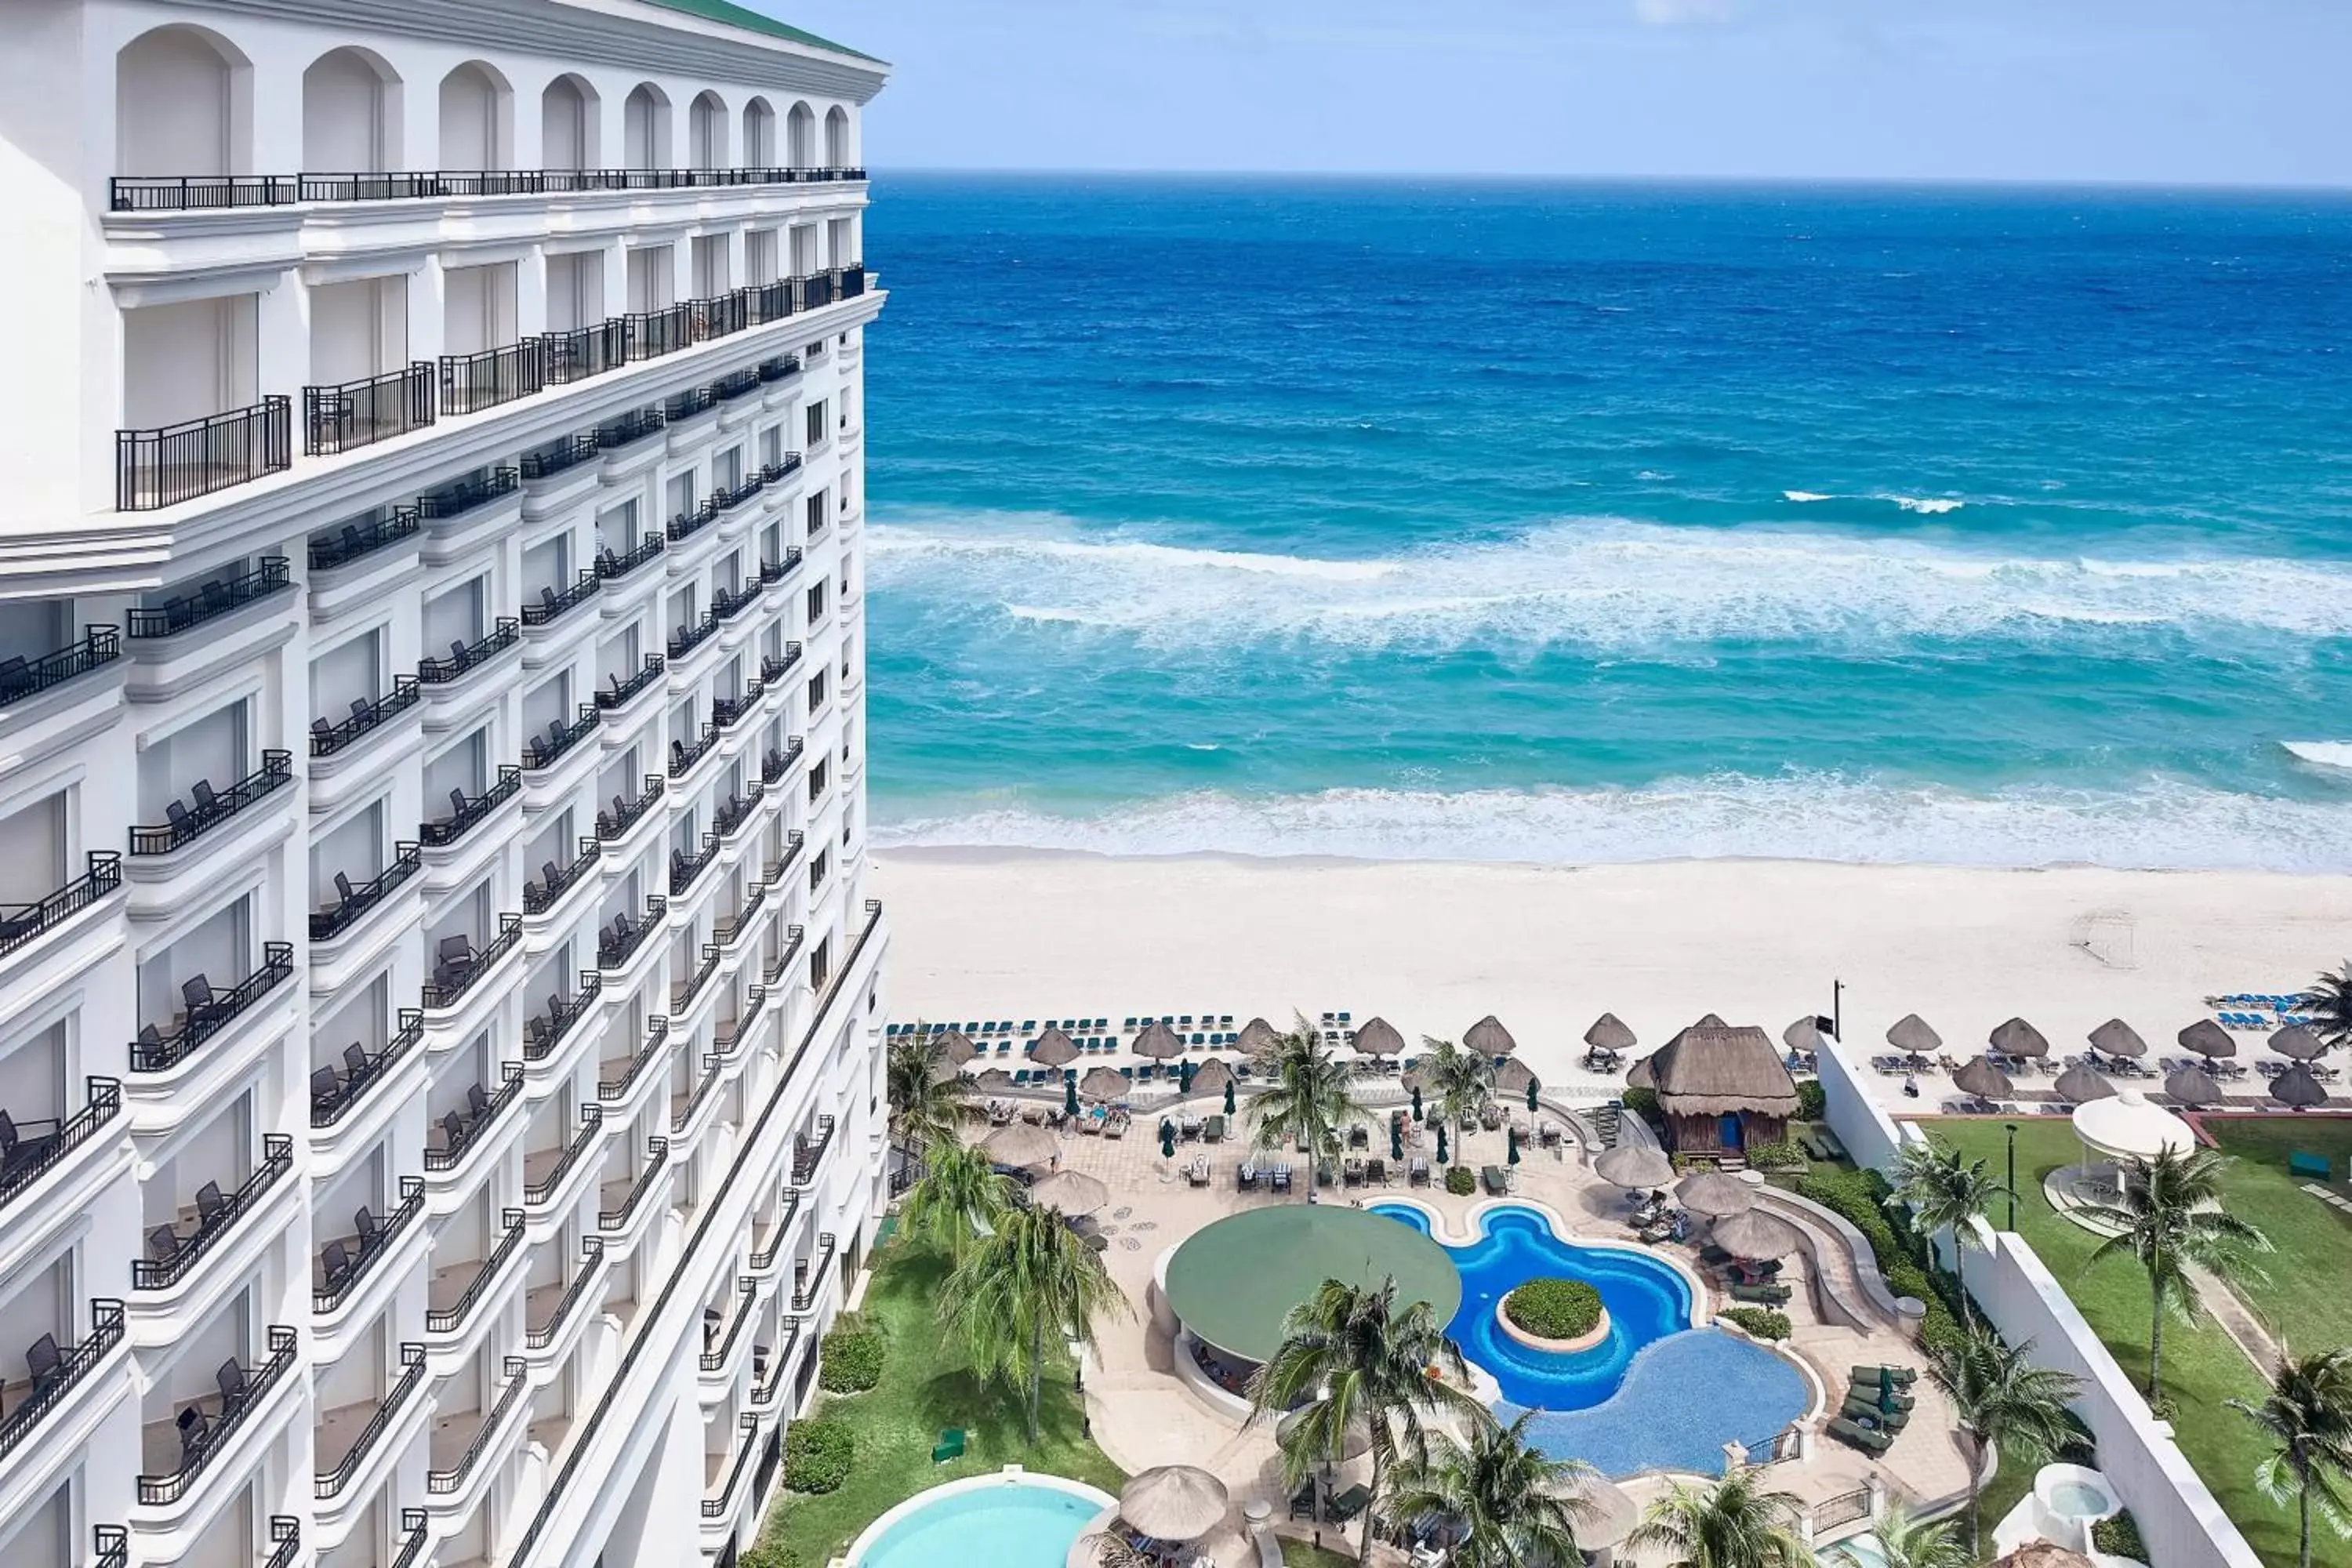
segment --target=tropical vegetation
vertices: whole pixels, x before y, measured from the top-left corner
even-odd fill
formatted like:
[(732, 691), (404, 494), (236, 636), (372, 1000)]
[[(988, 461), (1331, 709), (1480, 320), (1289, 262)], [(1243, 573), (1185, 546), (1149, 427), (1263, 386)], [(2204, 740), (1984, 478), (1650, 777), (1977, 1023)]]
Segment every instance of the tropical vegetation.
[(2296, 1509), (2299, 1568), (2311, 1568), (2315, 1516), (2339, 1536), (2352, 1536), (2352, 1350), (2339, 1349), (2298, 1358), (2284, 1352), (2270, 1375), (2268, 1394), (2259, 1401), (2233, 1398), (2229, 1403), (2263, 1433), (2270, 1447), (2253, 1474), (2256, 1486), (2269, 1498)]
[(2168, 1313), (2193, 1322), (2204, 1305), (2196, 1275), (2200, 1271), (2244, 1270), (2244, 1253), (2269, 1249), (2268, 1240), (2255, 1226), (2230, 1213), (2221, 1201), (2226, 1156), (2210, 1149), (2166, 1151), (2152, 1159), (2135, 1159), (2124, 1172), (2121, 1198), (2113, 1205), (2091, 1205), (2079, 1212), (2095, 1228), (2114, 1232), (2092, 1254), (2093, 1264), (2113, 1256), (2126, 1256), (2138, 1262), (2147, 1279), (2151, 1299), (2147, 1393), (2152, 1403), (2160, 1402), (2163, 1331)]
[(1909, 1208), (1913, 1228), (1927, 1241), (1947, 1229), (1951, 1233), (1953, 1270), (1964, 1323), (1974, 1320), (1965, 1281), (1966, 1254), (1985, 1245), (1978, 1222), (1987, 1219), (1993, 1201), (2010, 1194), (2007, 1184), (1991, 1175), (1989, 1160), (1969, 1157), (1955, 1148), (1930, 1142), (1913, 1142), (1900, 1150), (1893, 1194)]
[(2331, 1047), (2352, 1044), (2352, 961), (2347, 961), (2339, 971), (2322, 971), (2312, 985), (2296, 999), (2298, 1010), (2312, 1020), (2310, 1026)]
[(1502, 1309), (1512, 1323), (1528, 1333), (1544, 1339), (1565, 1340), (1577, 1338), (1592, 1331), (1601, 1321), (1604, 1308), (1599, 1290), (1587, 1281), (1559, 1277), (1541, 1277), (1526, 1281), (1507, 1292)]
[(919, 1158), (925, 1150), (952, 1141), (964, 1119), (970, 1082), (946, 1058), (939, 1038), (919, 1026), (892, 1038), (885, 1065), (890, 1137), (902, 1151)]
[(1632, 1550), (1662, 1552), (1672, 1568), (1812, 1568), (1816, 1558), (1799, 1530), (1804, 1504), (1794, 1493), (1765, 1489), (1761, 1471), (1752, 1467), (1736, 1467), (1711, 1484), (1675, 1482), (1648, 1507), (1642, 1523), (1626, 1541)]
[(2081, 1383), (2073, 1373), (2035, 1365), (2031, 1357), (2032, 1341), (2010, 1347), (1987, 1324), (1974, 1323), (1963, 1330), (1958, 1342), (1932, 1352), (1929, 1377), (1951, 1403), (1955, 1421), (1970, 1439), (1968, 1520), (1969, 1551), (1981, 1545), (1981, 1497), (1987, 1458), (1996, 1451), (2002, 1465), (2030, 1468), (2056, 1456), (2078, 1431), (2070, 1409)]
[(1315, 1167), (1326, 1159), (1336, 1160), (1343, 1150), (1347, 1130), (1369, 1117), (1355, 1094), (1348, 1067), (1324, 1046), (1319, 1031), (1303, 1016), (1297, 1016), (1291, 1032), (1276, 1037), (1258, 1064), (1271, 1081), (1249, 1102), (1252, 1138), (1259, 1149), (1273, 1150), (1291, 1143), (1308, 1152), (1308, 1175), (1304, 1186), (1311, 1200), (1316, 1187)]
[(1596, 1473), (1581, 1461), (1554, 1459), (1527, 1441), (1528, 1412), (1506, 1427), (1485, 1422), (1473, 1423), (1466, 1443), (1442, 1432), (1433, 1434), (1425, 1453), (1404, 1458), (1396, 1470), (1388, 1507), (1389, 1517), (1413, 1526), (1440, 1526), (1453, 1541), (1452, 1568), (1581, 1568), (1582, 1556), (1575, 1531), (1595, 1510), (1595, 1505), (1571, 1489), (1576, 1483)]
[(1058, 1355), (1066, 1344), (1093, 1347), (1096, 1314), (1130, 1310), (1102, 1261), (1057, 1209), (1015, 1205), (997, 1215), (989, 1233), (974, 1240), (956, 1266), (940, 1307), (940, 1317), (960, 1331), (973, 1365), (982, 1377), (1021, 1389), (1029, 1441), (1037, 1442), (1042, 1380), (1050, 1352)]
[[(1493, 1065), (1480, 1053), (1465, 1049), (1454, 1041), (1423, 1036), (1424, 1053), (1416, 1064), (1423, 1087), (1440, 1122), (1465, 1130), (1475, 1125), (1495, 1098)], [(1460, 1163), (1463, 1139), (1455, 1139), (1451, 1151), (1453, 1163)]]
[(1880, 1547), (1874, 1563), (1850, 1552), (1833, 1552), (1834, 1557), (1848, 1568), (1972, 1568), (1974, 1557), (1966, 1542), (1959, 1539), (1954, 1521), (1948, 1519), (1926, 1520), (1913, 1517), (1900, 1501), (1890, 1501), (1871, 1530)]
[(977, 1238), (992, 1234), (999, 1218), (1014, 1204), (1013, 1179), (997, 1171), (986, 1149), (951, 1140), (934, 1148), (925, 1163), (925, 1173), (908, 1193), (901, 1215), (902, 1224), (910, 1231), (932, 1239), (960, 1260)]

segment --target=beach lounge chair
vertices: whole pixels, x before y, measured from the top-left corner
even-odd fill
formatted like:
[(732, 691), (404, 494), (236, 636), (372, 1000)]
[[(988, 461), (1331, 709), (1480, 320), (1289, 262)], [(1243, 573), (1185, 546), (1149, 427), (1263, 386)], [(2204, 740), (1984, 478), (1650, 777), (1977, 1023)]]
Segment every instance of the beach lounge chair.
[(1410, 1158), (1408, 1180), (1409, 1185), (1424, 1185), (1429, 1184), (1431, 1178), (1428, 1160), (1421, 1155)]
[(942, 1430), (931, 1454), (932, 1462), (936, 1465), (962, 1457), (966, 1448), (967, 1435), (964, 1429), (948, 1428)]
[(1303, 1520), (1313, 1521), (1317, 1514), (1317, 1484), (1311, 1478), (1301, 1489), (1290, 1498), (1288, 1507), (1288, 1519), (1292, 1521)]
[(1842, 1416), (1831, 1421), (1826, 1428), (1830, 1435), (1855, 1448), (1873, 1456), (1883, 1455), (1891, 1447), (1893, 1439), (1890, 1434), (1864, 1427)]
[(1213, 1143), (1222, 1142), (1225, 1131), (1224, 1119), (1221, 1113), (1209, 1115), (1202, 1123), (1202, 1137), (1203, 1142)]
[(1481, 1167), (1481, 1179), (1486, 1193), (1492, 1195), (1502, 1195), (1507, 1192), (1507, 1178), (1502, 1167), (1491, 1164)]
[(1275, 1165), (1268, 1173), (1270, 1189), (1276, 1192), (1286, 1193), (1291, 1190), (1292, 1171), (1287, 1163)]
[(1235, 1168), (1236, 1188), (1241, 1191), (1254, 1191), (1258, 1184), (1258, 1173), (1251, 1163), (1245, 1160)]
[(1789, 1286), (1778, 1284), (1744, 1284), (1735, 1283), (1728, 1287), (1728, 1292), (1737, 1302), (1778, 1307), (1787, 1304), (1793, 1293)]
[(1359, 1483), (1328, 1500), (1325, 1511), (1325, 1521), (1336, 1525), (1344, 1525), (1358, 1517), (1372, 1499), (1368, 1486)]
[(1188, 1184), (1197, 1187), (1205, 1186), (1210, 1184), (1212, 1173), (1211, 1161), (1203, 1154), (1189, 1163), (1186, 1169)]

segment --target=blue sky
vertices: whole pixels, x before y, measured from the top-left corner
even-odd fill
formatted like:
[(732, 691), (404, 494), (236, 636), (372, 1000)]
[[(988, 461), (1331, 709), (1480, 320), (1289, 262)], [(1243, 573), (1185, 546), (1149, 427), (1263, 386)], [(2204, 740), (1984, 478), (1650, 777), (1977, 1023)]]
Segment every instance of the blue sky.
[(754, 0), (791, 21), (893, 61), (895, 79), (866, 123), (866, 161), (875, 167), (1433, 172), (1646, 176), (2103, 180), (2195, 184), (2352, 184), (2352, 4), (2345, 0)]

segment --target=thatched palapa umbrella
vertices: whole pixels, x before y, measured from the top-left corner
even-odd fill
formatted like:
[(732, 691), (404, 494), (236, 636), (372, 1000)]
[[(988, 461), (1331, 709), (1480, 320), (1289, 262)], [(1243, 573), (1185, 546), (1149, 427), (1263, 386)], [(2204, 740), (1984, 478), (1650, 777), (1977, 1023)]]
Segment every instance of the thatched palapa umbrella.
[(1000, 1068), (991, 1068), (977, 1075), (973, 1080), (973, 1088), (976, 1091), (987, 1094), (996, 1094), (1007, 1092), (1016, 1087), (1010, 1071)]
[(1272, 1048), (1280, 1036), (1264, 1017), (1252, 1017), (1240, 1033), (1234, 1047), (1247, 1056), (1255, 1057), (1263, 1056)]
[(1182, 1055), (1185, 1048), (1183, 1040), (1167, 1024), (1155, 1020), (1146, 1026), (1137, 1036), (1129, 1047), (1138, 1056), (1156, 1059), (1169, 1059)]
[(1494, 1072), (1494, 1088), (1496, 1094), (1516, 1099), (1523, 1097), (1528, 1089), (1538, 1082), (1534, 1072), (1521, 1059), (1510, 1058)]
[(2300, 1063), (2282, 1073), (2271, 1082), (2270, 1094), (2273, 1100), (2294, 1110), (2309, 1109), (2326, 1103), (2328, 1092), (2306, 1066)]
[(1495, 1015), (1489, 1014), (1474, 1024), (1462, 1037), (1462, 1046), (1484, 1057), (1507, 1056), (1516, 1049), (1516, 1040)]
[(1885, 1037), (1889, 1043), (1904, 1053), (1915, 1056), (1924, 1056), (1940, 1049), (1943, 1043), (1940, 1035), (1916, 1013), (1906, 1015), (1888, 1028)]
[(1664, 1152), (1651, 1144), (1628, 1142), (1605, 1151), (1595, 1160), (1593, 1169), (1604, 1181), (1627, 1189), (1646, 1189), (1657, 1187), (1673, 1179), (1673, 1165)]
[(1588, 1046), (1599, 1050), (1620, 1054), (1633, 1048), (1637, 1042), (1634, 1033), (1612, 1013), (1604, 1011), (1585, 1032), (1583, 1038)]
[(2223, 1104), (2225, 1097), (2218, 1083), (2203, 1068), (2189, 1066), (2177, 1068), (2167, 1077), (2164, 1087), (2167, 1095), (2180, 1105), (2192, 1109), (2203, 1109)]
[(2291, 1025), (2279, 1028), (2269, 1037), (2268, 1045), (2274, 1052), (2297, 1061), (2315, 1060), (2326, 1054), (2327, 1047), (2313, 1030), (2302, 1025)]
[(1397, 1055), (1404, 1049), (1405, 1040), (1399, 1031), (1381, 1017), (1375, 1016), (1367, 1020), (1356, 1029), (1352, 1046), (1358, 1052), (1376, 1056), (1389, 1057)]
[(1794, 1226), (1763, 1211), (1752, 1208), (1717, 1219), (1710, 1228), (1710, 1239), (1735, 1258), (1754, 1262), (1782, 1257), (1796, 1250), (1802, 1239)]
[(2014, 1016), (1996, 1026), (1989, 1035), (1989, 1045), (1993, 1051), (2011, 1057), (2040, 1058), (2048, 1055), (2049, 1042), (2040, 1030), (2021, 1016)]
[(2085, 1066), (2079, 1064), (2069, 1068), (2060, 1075), (2053, 1088), (2059, 1100), (2080, 1105), (2116, 1094), (2116, 1087), (2101, 1075)]
[(2214, 1019), (2201, 1018), (2182, 1028), (2177, 1035), (2177, 1041), (2182, 1047), (2211, 1058), (2233, 1058), (2237, 1053), (2237, 1042)]
[(938, 1057), (951, 1065), (959, 1067), (979, 1054), (979, 1049), (969, 1037), (959, 1029), (948, 1029), (945, 1033), (930, 1036), (928, 1042)]
[(1625, 1079), (1629, 1088), (1655, 1089), (1654, 1064), (1655, 1053), (1651, 1057), (1644, 1058), (1633, 1063), (1626, 1069)]
[(2147, 1051), (2147, 1042), (2126, 1022), (2119, 1018), (2112, 1018), (2093, 1030), (2087, 1037), (2095, 1052), (2110, 1057), (2139, 1058)]
[(1954, 1078), (1955, 1087), (1962, 1093), (1979, 1100), (1998, 1100), (2007, 1099), (2013, 1091), (2013, 1084), (2008, 1076), (1985, 1058), (1979, 1057), (1966, 1062)]
[(1575, 1478), (1558, 1488), (1559, 1494), (1579, 1505), (1572, 1523), (1576, 1545), (1585, 1552), (1605, 1555), (1624, 1542), (1639, 1526), (1643, 1516), (1640, 1506), (1618, 1485), (1594, 1473)]
[(1211, 1058), (1194, 1074), (1190, 1091), (1192, 1096), (1221, 1095), (1234, 1079), (1231, 1068), (1222, 1059)]
[(1808, 1016), (1795, 1020), (1784, 1029), (1781, 1038), (1785, 1047), (1790, 1050), (1809, 1055), (1818, 1055), (1824, 1044), (1816, 1017)]
[(1132, 1087), (1127, 1078), (1109, 1067), (1098, 1066), (1087, 1073), (1079, 1081), (1079, 1091), (1086, 1098), (1099, 1101), (1106, 1101), (1125, 1097)]
[(1078, 1047), (1069, 1035), (1056, 1026), (1044, 1031), (1028, 1058), (1035, 1065), (1052, 1068), (1066, 1067), (1080, 1056)]
[(1059, 1142), (1051, 1132), (1041, 1127), (1022, 1122), (1014, 1122), (992, 1131), (981, 1143), (995, 1163), (1024, 1169), (1045, 1163), (1059, 1152)]
[(941, 1083), (961, 1077), (961, 1067), (959, 1063), (943, 1056), (932, 1056), (926, 1069), (929, 1079), (933, 1083)]
[(1722, 1217), (1745, 1213), (1754, 1205), (1754, 1194), (1749, 1187), (1734, 1177), (1714, 1170), (1685, 1176), (1675, 1187), (1676, 1197), (1686, 1210), (1711, 1217)]
[(1119, 1515), (1141, 1533), (1160, 1540), (1180, 1542), (1197, 1540), (1215, 1528), (1224, 1519), (1230, 1501), (1225, 1485), (1212, 1473), (1192, 1466), (1169, 1465), (1145, 1470), (1129, 1480), (1120, 1492)]
[(1110, 1200), (1108, 1187), (1101, 1180), (1079, 1172), (1064, 1170), (1040, 1179), (1030, 1187), (1031, 1202), (1038, 1207), (1051, 1208), (1071, 1216), (1088, 1215), (1105, 1205)]

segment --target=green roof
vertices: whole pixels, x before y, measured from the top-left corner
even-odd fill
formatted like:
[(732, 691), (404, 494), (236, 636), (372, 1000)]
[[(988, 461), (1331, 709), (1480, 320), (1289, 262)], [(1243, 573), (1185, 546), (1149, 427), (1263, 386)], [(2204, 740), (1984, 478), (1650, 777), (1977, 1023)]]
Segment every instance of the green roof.
[(1375, 1285), (1393, 1275), (1400, 1302), (1427, 1301), (1442, 1323), (1450, 1322), (1461, 1305), (1460, 1275), (1444, 1249), (1419, 1229), (1367, 1211), (1338, 1205), (1293, 1203), (1250, 1209), (1217, 1221), (1184, 1241), (1169, 1262), (1164, 1282), (1168, 1302), (1182, 1323), (1208, 1344), (1261, 1363), (1279, 1348), (1284, 1316), (1331, 1279), (1354, 1286)]
[(725, 0), (647, 0), (652, 5), (880, 64), (886, 63), (873, 57), (789, 25), (764, 13)]

